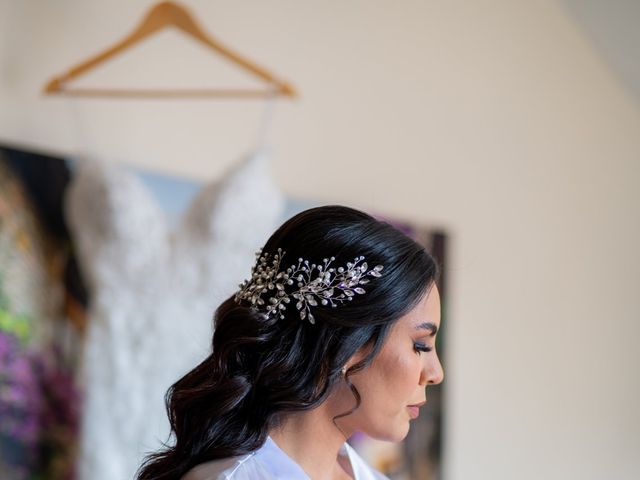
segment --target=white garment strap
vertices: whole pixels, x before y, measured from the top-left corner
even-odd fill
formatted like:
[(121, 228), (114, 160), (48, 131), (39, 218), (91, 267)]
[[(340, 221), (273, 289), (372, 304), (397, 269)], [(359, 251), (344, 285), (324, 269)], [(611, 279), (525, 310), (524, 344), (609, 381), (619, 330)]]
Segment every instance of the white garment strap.
[[(81, 159), (87, 156), (89, 153), (88, 145), (90, 144), (89, 133), (82, 119), (77, 100), (70, 96), (66, 96), (66, 103), (68, 108), (71, 126), (75, 143), (75, 159)], [(273, 123), (274, 113), (277, 95), (275, 91), (271, 90), (266, 96), (264, 107), (255, 136), (254, 147), (253, 151), (269, 151), (268, 144), (268, 135), (270, 128)]]
[(62, 95), (64, 96), (69, 114), (72, 133), (74, 139), (75, 147), (72, 151), (74, 152), (73, 159), (75, 161), (80, 161), (85, 158), (89, 153), (88, 147), (89, 143), (88, 131), (85, 128), (86, 122), (82, 122), (82, 116), (78, 108), (80, 101), (69, 95)]
[(265, 149), (267, 142), (267, 137), (269, 129), (273, 122), (274, 112), (276, 100), (276, 93), (272, 90), (267, 95), (265, 103), (265, 107), (257, 130), (254, 148), (255, 151), (260, 151)]

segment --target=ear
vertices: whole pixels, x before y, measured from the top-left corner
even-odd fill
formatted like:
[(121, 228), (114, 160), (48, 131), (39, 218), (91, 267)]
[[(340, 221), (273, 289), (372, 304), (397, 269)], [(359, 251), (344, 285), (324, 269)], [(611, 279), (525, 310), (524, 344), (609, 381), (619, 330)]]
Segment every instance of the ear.
[(366, 344), (358, 349), (349, 359), (345, 364), (348, 370), (354, 365), (363, 360), (364, 360), (371, 351), (371, 344)]

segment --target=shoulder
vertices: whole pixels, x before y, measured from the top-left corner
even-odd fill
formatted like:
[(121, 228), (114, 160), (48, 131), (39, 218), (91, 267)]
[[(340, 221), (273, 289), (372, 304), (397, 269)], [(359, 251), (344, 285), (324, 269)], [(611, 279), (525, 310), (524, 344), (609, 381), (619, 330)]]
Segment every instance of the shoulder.
[(187, 472), (180, 480), (270, 480), (272, 477), (262, 469), (255, 457), (255, 452), (249, 454), (206, 462), (198, 465)]
[(352, 446), (345, 442), (344, 446), (351, 461), (352, 467), (357, 478), (363, 480), (389, 480), (389, 478), (368, 464), (357, 452)]

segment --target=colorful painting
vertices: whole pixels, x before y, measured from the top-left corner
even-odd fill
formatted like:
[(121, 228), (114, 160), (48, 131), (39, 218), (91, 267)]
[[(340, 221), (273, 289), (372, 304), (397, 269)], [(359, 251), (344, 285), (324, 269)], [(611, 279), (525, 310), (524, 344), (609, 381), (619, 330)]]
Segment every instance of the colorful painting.
[(73, 383), (73, 365), (68, 364), (60, 338), (66, 330), (64, 326), (63, 307), (65, 294), (61, 267), (61, 250), (44, 229), (20, 177), (12, 170), (10, 161), (0, 153), (0, 477), (4, 480), (73, 479), (74, 446), (76, 442), (79, 399), (77, 390)]

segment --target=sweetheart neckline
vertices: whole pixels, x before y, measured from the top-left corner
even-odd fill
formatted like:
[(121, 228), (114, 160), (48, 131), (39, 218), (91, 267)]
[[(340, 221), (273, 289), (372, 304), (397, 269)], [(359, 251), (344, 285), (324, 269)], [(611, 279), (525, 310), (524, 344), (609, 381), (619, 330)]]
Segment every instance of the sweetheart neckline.
[[(264, 148), (245, 153), (240, 159), (229, 166), (218, 177), (202, 182), (186, 179), (136, 167), (127, 166), (102, 160), (90, 159), (76, 160), (74, 171), (74, 180), (87, 174), (95, 179), (95, 174), (102, 175), (104, 179), (114, 175), (126, 178), (134, 184), (134, 188), (147, 198), (149, 204), (153, 209), (165, 222), (167, 234), (173, 238), (182, 229), (189, 215), (197, 205), (199, 199), (213, 188), (216, 199), (213, 208), (217, 205), (217, 195), (220, 191), (220, 186), (224, 187), (230, 180), (257, 165), (261, 161), (268, 162), (270, 158), (270, 149)], [(169, 188), (183, 189), (181, 193), (176, 191), (168, 191)]]

